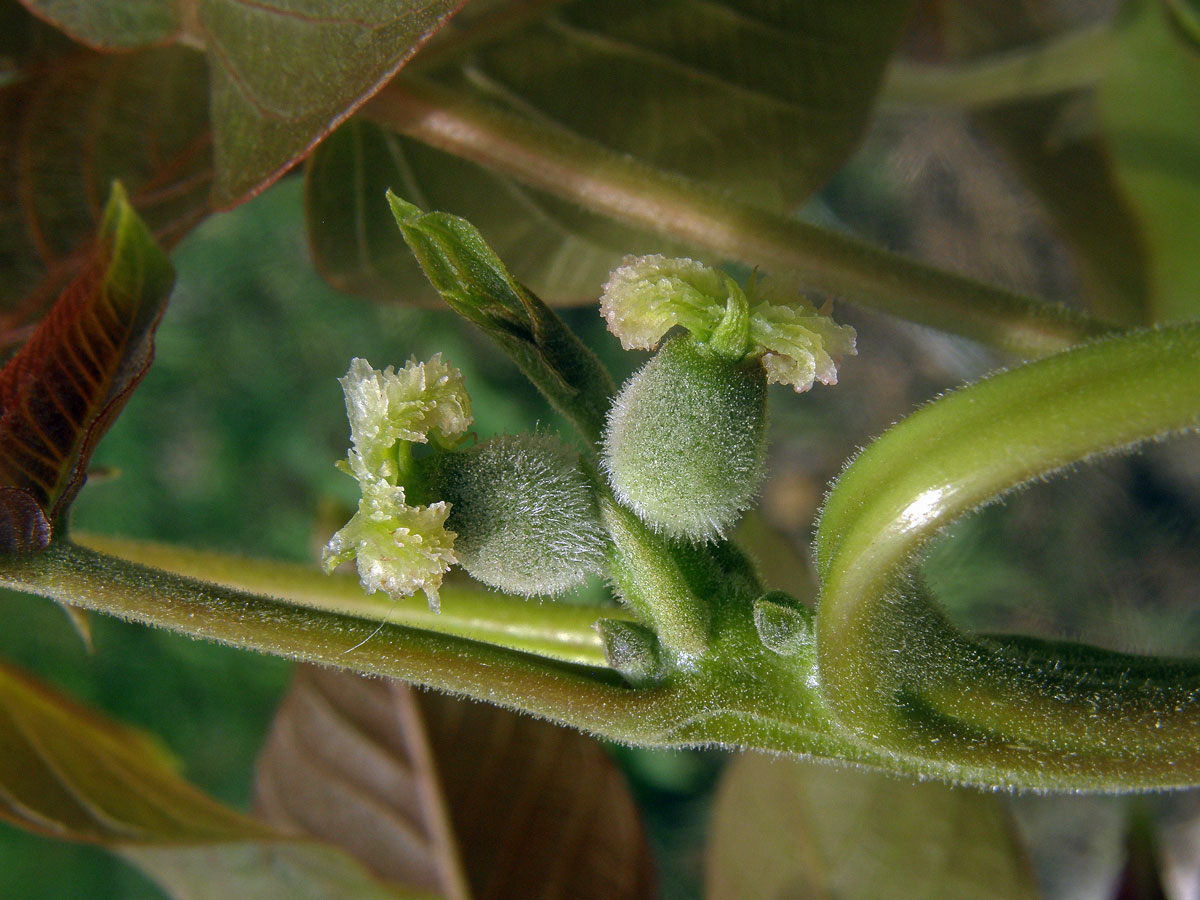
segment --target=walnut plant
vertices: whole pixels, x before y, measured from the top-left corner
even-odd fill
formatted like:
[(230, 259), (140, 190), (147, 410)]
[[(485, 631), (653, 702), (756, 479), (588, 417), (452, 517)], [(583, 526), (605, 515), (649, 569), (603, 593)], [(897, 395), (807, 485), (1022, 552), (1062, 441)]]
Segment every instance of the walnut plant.
[[(1200, 786), (1200, 661), (959, 628), (921, 574), (935, 539), (956, 523), (1034, 482), (1200, 430), (1200, 50), (1195, 3), (1125, 0), (1116, 15), (1047, 33), (1072, 6), (1033, 16), (1023, 3), (575, 1), (548, 3), (361, 0), (352, 11), (324, 2), (88, 3), (24, 0), (0, 10), (0, 252), (6, 361), (0, 373), (0, 585), (60, 602), (86, 636), (88, 610), (250, 650), (438, 689), (636, 747), (753, 750), (930, 782), (1008, 790), (1137, 792)], [(346, 360), (342, 385), (350, 440), (338, 468), (358, 485), (357, 503), (324, 535), (320, 566), (283, 566), (136, 542), (109, 546), (72, 534), (70, 515), (96, 446), (152, 364), (154, 332), (174, 284), (168, 248), (206, 215), (256, 195), (302, 159), (311, 250), (323, 275), (346, 292), (437, 299), (500, 350), (562, 420), (528, 434), (477, 434), (471, 386), (449, 354)], [(206, 880), (209, 849), (228, 871), (281, 874), (264, 898), (313, 864), (330, 879), (319, 896), (390, 897), (394, 886), (195, 793), (145, 738), (106, 723), (4, 664), (0, 671), (0, 816), (32, 831), (106, 844), (160, 879)], [(811, 222), (809, 200), (847, 161), (876, 107), (953, 106), (1006, 150), (1070, 255), (1083, 300), (1071, 308), (970, 279)], [(1005, 366), (930, 400), (863, 445), (828, 487), (814, 532), (815, 604), (779, 589), (736, 542), (734, 529), (763, 499), (772, 404), (822, 404), (837, 389), (838, 367), (873, 362), (881, 349), (834, 317), (834, 299), (974, 341), (1005, 355)], [(622, 385), (553, 305), (588, 303), (626, 350), (652, 353)], [(778, 896), (807, 880), (751, 862), (775, 835), (738, 836), (736, 822), (715, 885), (745, 869), (764, 878), (747, 896)], [(434, 770), (429, 741), (409, 733), (405, 771)], [(740, 762), (747, 784), (820, 794)], [(561, 596), (590, 581), (607, 592), (591, 602)], [(419, 702), (390, 691), (412, 725)], [(836, 814), (828, 833), (866, 829)], [(445, 896), (468, 897), (466, 880), (450, 878)], [(893, 57), (902, 46), (922, 47), (920, 62)], [(440, 745), (469, 756), (448, 728)], [(830, 836), (818, 827), (805, 859)]]

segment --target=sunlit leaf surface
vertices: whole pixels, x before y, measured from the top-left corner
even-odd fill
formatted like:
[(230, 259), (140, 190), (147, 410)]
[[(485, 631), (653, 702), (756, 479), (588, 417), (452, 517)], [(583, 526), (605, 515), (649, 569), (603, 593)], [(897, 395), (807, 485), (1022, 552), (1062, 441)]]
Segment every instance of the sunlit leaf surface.
[(1118, 22), (1113, 60), (1099, 90), (1098, 103), (1101, 125), (1112, 150), (1117, 179), (1124, 190), (1144, 235), (1148, 253), (1153, 321), (1182, 321), (1200, 315), (1200, 113), (1200, 49), (1172, 20), (1162, 3), (1134, 2)]
[(217, 206), (231, 205), (260, 190), (297, 160), (394, 73), (460, 4), (462, 0), (369, 0), (345, 4), (315, 4), (301, 0), (254, 3), (224, 0), (177, 3), (172, 0), (99, 0), (82, 4), (70, 0), (23, 0), (29, 8), (85, 44), (104, 50), (125, 50), (176, 41), (205, 48), (209, 71), (209, 101), (216, 166), (214, 200)]

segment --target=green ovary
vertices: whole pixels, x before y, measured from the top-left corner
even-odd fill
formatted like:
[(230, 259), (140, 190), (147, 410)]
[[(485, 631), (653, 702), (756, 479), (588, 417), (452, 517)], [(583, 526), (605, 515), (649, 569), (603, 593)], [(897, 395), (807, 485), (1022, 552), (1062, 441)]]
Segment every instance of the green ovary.
[(654, 358), (627, 382), (611, 408), (604, 444), (604, 466), (617, 497), (658, 532), (699, 541), (717, 538), (731, 527), (756, 498), (764, 475), (766, 408), (766, 374), (757, 359), (735, 362), (708, 352), (685, 336), (668, 341)]
[(454, 550), (460, 564), (475, 579), (504, 591), (525, 596), (561, 593), (601, 570), (607, 543), (601, 528), (592, 489), (578, 465), (578, 455), (558, 439), (542, 435), (496, 437), (477, 446), (432, 458), (428, 478), (432, 491), (451, 505), (447, 526), (457, 534)]

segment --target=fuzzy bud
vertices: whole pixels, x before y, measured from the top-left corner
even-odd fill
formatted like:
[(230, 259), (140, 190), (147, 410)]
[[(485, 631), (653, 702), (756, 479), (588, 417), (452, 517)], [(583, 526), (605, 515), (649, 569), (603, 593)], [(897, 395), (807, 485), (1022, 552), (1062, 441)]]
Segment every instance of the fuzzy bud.
[(625, 384), (610, 409), (603, 447), (603, 465), (617, 497), (652, 527), (673, 536), (705, 541), (721, 536), (755, 500), (764, 474), (766, 415), (766, 378), (763, 368), (755, 360), (739, 361), (708, 351), (686, 336), (669, 340), (651, 360)]
[(540, 435), (502, 436), (469, 448), (432, 458), (427, 478), (430, 491), (450, 504), (451, 510), (447, 525), (458, 535), (454, 549), (460, 563), (475, 579), (509, 593), (527, 596), (560, 593), (582, 582), (590, 574), (600, 572), (607, 543), (601, 528), (592, 489), (578, 465), (578, 455), (555, 437)]

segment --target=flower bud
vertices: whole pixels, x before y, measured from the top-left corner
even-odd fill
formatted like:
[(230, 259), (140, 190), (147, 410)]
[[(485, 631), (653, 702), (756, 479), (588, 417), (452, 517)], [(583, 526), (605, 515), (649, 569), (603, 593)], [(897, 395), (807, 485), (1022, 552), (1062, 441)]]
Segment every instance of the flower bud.
[(427, 484), (430, 493), (451, 504), (447, 527), (457, 534), (454, 549), (460, 565), (477, 580), (506, 592), (525, 596), (561, 593), (602, 569), (606, 545), (590, 484), (579, 467), (577, 454), (556, 438), (542, 435), (502, 436), (465, 449), (431, 458)]
[(764, 475), (766, 415), (766, 373), (757, 359), (737, 360), (707, 350), (688, 337), (677, 337), (665, 343), (658, 353), (623, 386), (609, 413), (603, 448), (603, 464), (618, 498), (655, 529), (676, 537), (704, 540), (720, 537), (753, 502)]

